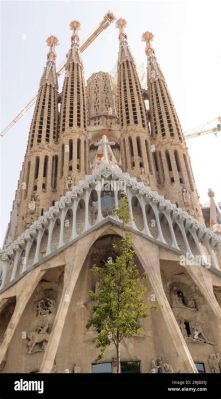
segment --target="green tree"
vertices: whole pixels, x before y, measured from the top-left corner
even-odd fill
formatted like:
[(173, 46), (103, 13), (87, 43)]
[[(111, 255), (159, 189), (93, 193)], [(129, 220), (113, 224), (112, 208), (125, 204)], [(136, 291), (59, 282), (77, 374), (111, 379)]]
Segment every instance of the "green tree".
[[(145, 283), (146, 275), (139, 272), (134, 260), (135, 253), (132, 247), (132, 240), (131, 233), (124, 231), (123, 237), (115, 242), (113, 246), (116, 258), (109, 258), (103, 267), (93, 266), (92, 271), (96, 275), (98, 282), (95, 292), (90, 292), (90, 296), (93, 302), (93, 306), (91, 314), (87, 324), (87, 328), (95, 328), (97, 333), (93, 340), (100, 352), (97, 361), (103, 358), (105, 350), (110, 344), (114, 344), (116, 350), (117, 372), (121, 373), (120, 362), (120, 346), (123, 339), (131, 337), (135, 335), (140, 335), (142, 329), (140, 325), (140, 320), (147, 317), (152, 309), (157, 307), (156, 305), (144, 303), (144, 296), (147, 291), (147, 284)], [(122, 222), (124, 230), (130, 219), (128, 209), (127, 199), (124, 197), (119, 200), (119, 208), (113, 212)]]

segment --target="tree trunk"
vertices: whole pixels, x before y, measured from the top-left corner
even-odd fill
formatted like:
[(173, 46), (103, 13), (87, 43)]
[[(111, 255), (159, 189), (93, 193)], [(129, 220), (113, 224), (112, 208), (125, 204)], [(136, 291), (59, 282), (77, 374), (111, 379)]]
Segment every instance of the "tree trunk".
[(116, 349), (116, 353), (117, 367), (117, 373), (121, 373), (121, 369), (120, 358), (120, 343), (121, 342), (117, 341)]

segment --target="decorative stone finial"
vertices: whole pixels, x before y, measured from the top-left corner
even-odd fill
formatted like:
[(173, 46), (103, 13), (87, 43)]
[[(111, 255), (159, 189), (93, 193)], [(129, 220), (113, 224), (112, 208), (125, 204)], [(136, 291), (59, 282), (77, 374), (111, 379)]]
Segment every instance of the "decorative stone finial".
[(150, 32), (147, 31), (143, 33), (142, 37), (142, 41), (146, 42), (146, 46), (145, 50), (147, 57), (151, 57), (153, 55), (154, 51), (151, 45), (152, 39), (153, 41), (154, 35)]
[(124, 19), (121, 18), (116, 21), (116, 28), (120, 29), (119, 30), (119, 40), (121, 43), (126, 42), (127, 36), (124, 31), (125, 26), (126, 28), (127, 23), (125, 19)]
[(212, 189), (210, 187), (208, 190), (208, 196), (211, 198), (213, 198), (215, 195)]
[(71, 30), (73, 30), (73, 34), (71, 38), (72, 46), (74, 46), (78, 48), (79, 46), (79, 41), (78, 30), (79, 30), (81, 25), (79, 21), (75, 20), (71, 22), (70, 25), (69, 24)]
[(50, 47), (47, 57), (48, 63), (55, 63), (56, 57), (55, 46), (59, 45), (59, 42), (57, 37), (52, 35), (51, 36), (47, 38), (46, 42), (49, 47)]

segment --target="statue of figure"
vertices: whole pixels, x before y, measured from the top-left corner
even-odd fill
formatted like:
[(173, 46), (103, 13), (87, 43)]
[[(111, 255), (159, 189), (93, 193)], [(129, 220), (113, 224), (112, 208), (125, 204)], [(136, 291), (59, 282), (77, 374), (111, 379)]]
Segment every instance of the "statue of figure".
[(70, 176), (66, 176), (65, 181), (65, 186), (66, 190), (70, 190), (74, 184), (73, 178)]
[(164, 369), (163, 359), (162, 358), (158, 358), (156, 362), (157, 362), (158, 368), (159, 368), (158, 373), (164, 373), (165, 372)]
[(47, 297), (46, 297), (37, 302), (36, 306), (36, 310), (37, 316), (42, 315), (47, 315), (53, 313), (53, 312), (55, 309), (55, 300), (51, 298)]
[(171, 365), (170, 364), (165, 362), (163, 365), (164, 371), (164, 373), (173, 373), (173, 369)]
[(183, 293), (180, 290), (178, 294), (178, 290), (177, 287), (173, 287), (172, 293), (173, 295), (172, 302), (172, 306), (185, 306), (185, 301)]
[[(40, 351), (44, 351), (49, 339), (49, 335), (51, 335), (46, 331), (48, 331), (49, 325), (48, 323), (44, 324), (46, 325), (40, 326), (34, 331), (30, 332), (27, 333), (27, 337), (28, 343), (27, 342), (28, 352), (26, 353), (30, 354), (34, 352)], [(37, 349), (35, 348), (36, 346), (37, 344)]]
[(189, 204), (189, 195), (187, 189), (184, 187), (182, 190), (182, 196), (184, 204)]
[(150, 372), (153, 373), (159, 373), (159, 366), (157, 365), (155, 360), (153, 359), (151, 363), (151, 368)]
[(79, 365), (78, 367), (78, 365), (74, 364), (73, 371), (73, 373), (81, 373), (81, 369)]
[(195, 340), (206, 342), (209, 342), (204, 333), (202, 329), (199, 325), (200, 324), (195, 324), (197, 325), (193, 326), (192, 331), (192, 338)]
[(152, 373), (173, 373), (173, 369), (172, 366), (161, 358), (159, 358), (155, 361), (156, 360), (152, 360), (151, 367), (152, 365), (151, 372)]
[(211, 373), (220, 373), (221, 371), (220, 367), (220, 363), (221, 357), (219, 353), (215, 354), (214, 353), (210, 354), (208, 359), (208, 363)]
[(92, 201), (91, 210), (91, 214), (92, 224), (94, 224), (96, 220), (97, 214), (97, 203), (96, 201)]

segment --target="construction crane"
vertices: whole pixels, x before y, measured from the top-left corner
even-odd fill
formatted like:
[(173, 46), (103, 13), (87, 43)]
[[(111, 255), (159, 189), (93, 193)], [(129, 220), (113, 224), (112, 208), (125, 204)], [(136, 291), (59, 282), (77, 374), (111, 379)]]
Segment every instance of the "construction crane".
[(185, 138), (188, 139), (189, 139), (213, 133), (216, 135), (216, 134), (221, 132), (221, 117), (219, 117), (213, 121), (211, 122), (216, 122), (216, 126), (212, 128), (204, 130), (201, 130), (190, 133), (184, 133)]
[[(108, 12), (104, 17), (98, 27), (88, 38), (80, 47), (79, 50), (81, 53), (85, 51), (92, 42), (97, 38), (99, 34), (103, 32), (115, 19), (114, 15), (110, 12)], [(35, 95), (28, 103), (13, 119), (1, 132), (0, 135), (2, 137), (18, 122), (21, 118), (32, 106), (36, 101), (37, 97), (37, 95)], [(64, 71), (66, 62), (64, 61), (58, 69), (57, 71), (57, 75), (60, 76)]]

